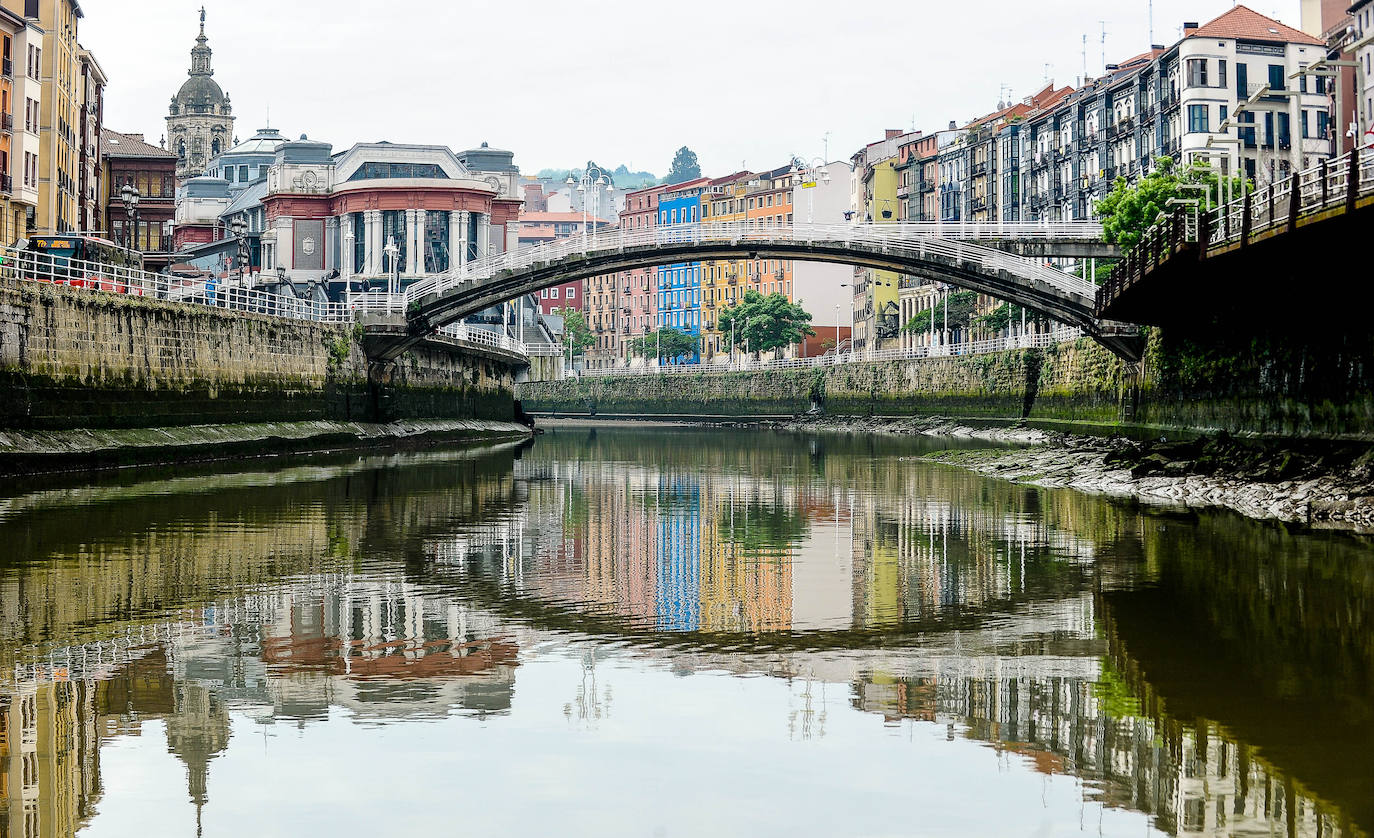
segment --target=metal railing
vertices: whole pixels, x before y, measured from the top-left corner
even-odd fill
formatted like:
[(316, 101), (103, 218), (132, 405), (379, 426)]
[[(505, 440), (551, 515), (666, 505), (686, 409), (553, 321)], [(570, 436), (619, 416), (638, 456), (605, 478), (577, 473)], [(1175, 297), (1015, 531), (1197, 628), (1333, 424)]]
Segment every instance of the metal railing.
[(744, 223), (718, 223), (704, 222), (633, 230), (594, 231), (586, 235), (526, 247), (487, 257), (410, 284), (404, 292), (405, 304), (504, 273), (512, 273), (571, 260), (666, 245), (719, 243), (796, 244), (843, 244), (913, 259), (937, 257), (975, 263), (987, 271), (1006, 271), (1047, 284), (1062, 291), (1091, 297), (1097, 289), (1092, 283), (1070, 276), (1038, 262), (975, 243), (1008, 240), (1101, 240), (1102, 226), (1094, 222), (906, 222), (851, 224), (799, 224), (760, 228)]
[(939, 345), (880, 350), (869, 349), (828, 354), (807, 358), (797, 358), (762, 361), (738, 357), (731, 360), (709, 361), (692, 365), (656, 365), (652, 362), (641, 366), (603, 368), (583, 371), (579, 375), (591, 377), (604, 377), (658, 375), (688, 375), (748, 371), (803, 369), (882, 361), (909, 360), (987, 354), (1017, 349), (1045, 348), (1084, 337), (1084, 332), (1078, 328), (1064, 327), (1045, 332)]
[(345, 304), (318, 302), (241, 286), (232, 279), (183, 278), (57, 256), (34, 251), (0, 248), (0, 258), (3, 262), (2, 276), (6, 279), (50, 284), (69, 288), (147, 298), (294, 319), (334, 323), (352, 322), (353, 314)]
[(520, 341), (504, 333), (472, 326), (466, 323), (457, 323), (440, 327), (437, 331), (440, 335), (454, 339), (527, 356), (531, 354), (528, 347)]
[(1374, 193), (1374, 149), (1362, 149), (1329, 161), (1324, 159), (1314, 166), (1262, 187), (1206, 212), (1176, 207), (1174, 212), (1146, 231), (1140, 243), (1129, 251), (1097, 295), (1099, 309), (1170, 258), (1184, 245), (1198, 245), (1205, 256), (1207, 250), (1237, 243), (1245, 248), (1258, 234), (1278, 228), (1295, 229), (1302, 215), (1343, 206), (1352, 212), (1360, 198)]

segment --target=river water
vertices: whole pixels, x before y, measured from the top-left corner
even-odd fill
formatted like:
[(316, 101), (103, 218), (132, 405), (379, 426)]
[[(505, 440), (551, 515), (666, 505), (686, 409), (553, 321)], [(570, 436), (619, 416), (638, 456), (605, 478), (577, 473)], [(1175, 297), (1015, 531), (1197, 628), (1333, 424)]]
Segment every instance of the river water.
[(671, 428), (558, 427), (529, 444), (258, 463), (9, 486), (0, 509), (0, 836), (296, 835), (825, 836), (986, 835), (1365, 835), (1374, 829), (1374, 550), (1351, 536), (1293, 532), (1220, 513), (1191, 513), (999, 482), (919, 459), (952, 441)]

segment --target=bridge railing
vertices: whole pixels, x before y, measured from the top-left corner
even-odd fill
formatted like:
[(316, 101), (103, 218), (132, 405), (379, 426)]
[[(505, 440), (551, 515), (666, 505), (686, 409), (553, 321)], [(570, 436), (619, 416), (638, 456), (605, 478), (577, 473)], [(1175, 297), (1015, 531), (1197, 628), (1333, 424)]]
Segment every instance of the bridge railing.
[(1045, 348), (1083, 337), (1085, 332), (1076, 328), (1064, 327), (1045, 332), (947, 344), (882, 350), (865, 350), (833, 353), (813, 357), (758, 361), (747, 358), (736, 358), (730, 361), (708, 362), (692, 365), (656, 365), (651, 363), (640, 366), (618, 367), (582, 371), (582, 376), (603, 377), (652, 375), (689, 375), (718, 372), (803, 369), (879, 361), (906, 360), (987, 354), (1016, 349)]
[(1008, 271), (1027, 279), (1039, 281), (1061, 291), (1091, 298), (1097, 290), (1093, 283), (1064, 273), (1036, 260), (1028, 259), (974, 242), (1007, 239), (1100, 238), (1101, 226), (1091, 223), (1048, 224), (1030, 223), (961, 224), (904, 223), (759, 225), (751, 222), (699, 222), (631, 230), (591, 231), (581, 236), (525, 247), (466, 263), (458, 268), (409, 285), (404, 294), (407, 303), (469, 283), (477, 282), (508, 272), (516, 272), (584, 257), (616, 254), (630, 250), (674, 245), (722, 243), (732, 246), (752, 242), (766, 244), (839, 244), (917, 260), (934, 257), (974, 264), (987, 271)]
[(1236, 243), (1248, 244), (1257, 234), (1283, 227), (1294, 229), (1302, 215), (1344, 206), (1349, 211), (1353, 211), (1359, 199), (1374, 193), (1374, 149), (1361, 149), (1291, 174), (1288, 178), (1266, 185), (1205, 213), (1192, 212), (1180, 207), (1146, 231), (1140, 243), (1128, 252), (1098, 293), (1099, 309), (1167, 260), (1182, 247), (1196, 245), (1205, 250)]
[(524, 343), (503, 333), (471, 326), (465, 322), (443, 326), (438, 329), (438, 334), (458, 340), (498, 349), (517, 354), (528, 356), (530, 352)]
[(59, 286), (67, 288), (190, 304), (269, 316), (333, 323), (352, 322), (353, 314), (346, 304), (319, 302), (242, 286), (232, 279), (208, 278), (186, 278), (62, 257), (35, 251), (0, 247), (0, 276), (7, 280)]

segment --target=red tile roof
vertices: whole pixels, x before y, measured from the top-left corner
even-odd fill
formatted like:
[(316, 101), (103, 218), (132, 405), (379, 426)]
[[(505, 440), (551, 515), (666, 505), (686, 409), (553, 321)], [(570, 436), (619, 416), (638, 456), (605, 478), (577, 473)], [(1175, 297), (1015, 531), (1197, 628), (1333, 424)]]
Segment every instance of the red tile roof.
[(1243, 5), (1238, 5), (1191, 33), (1186, 37), (1219, 38), (1236, 38), (1250, 40), (1297, 43), (1310, 45), (1325, 46), (1323, 41), (1259, 13)]

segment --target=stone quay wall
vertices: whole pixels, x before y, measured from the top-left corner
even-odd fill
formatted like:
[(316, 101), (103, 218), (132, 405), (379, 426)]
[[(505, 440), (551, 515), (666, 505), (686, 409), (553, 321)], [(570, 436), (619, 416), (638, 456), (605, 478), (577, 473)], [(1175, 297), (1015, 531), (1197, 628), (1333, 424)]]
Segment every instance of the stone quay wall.
[(368, 363), (358, 330), (349, 326), (288, 320), (113, 294), (101, 294), (22, 282), (0, 284), (0, 428), (50, 429), (147, 427), (317, 420), (382, 421), (399, 418), (513, 419), (513, 370), (501, 360), (436, 341), (422, 344), (399, 361), (383, 386), (369, 385)]
[(544, 414), (738, 418), (799, 415), (819, 406), (832, 415), (877, 416), (933, 416), (1030, 424), (1079, 431), (1144, 435), (1211, 433), (1224, 430), (1236, 435), (1374, 440), (1374, 341), (1367, 337), (1336, 337), (1290, 348), (1286, 336), (1240, 337), (1170, 334), (1148, 329), (1145, 356), (1139, 365), (1128, 364), (1087, 338), (1040, 350), (1014, 350), (984, 355), (865, 363), (797, 370), (585, 378), (521, 384), (516, 391), (527, 411)]

